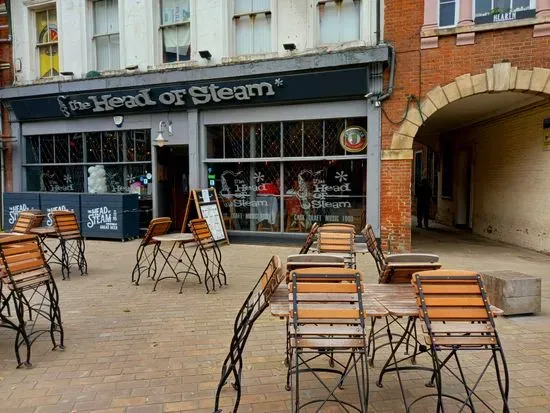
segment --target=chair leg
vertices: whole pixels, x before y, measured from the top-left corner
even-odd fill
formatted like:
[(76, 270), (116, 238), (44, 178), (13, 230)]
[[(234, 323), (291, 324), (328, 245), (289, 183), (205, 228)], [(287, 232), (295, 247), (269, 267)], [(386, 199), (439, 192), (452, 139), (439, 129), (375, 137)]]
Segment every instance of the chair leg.
[[(140, 245), (137, 250), (136, 253), (136, 263), (132, 272), (132, 276), (131, 281), (137, 285), (139, 284), (139, 282), (141, 275), (141, 261), (143, 257), (145, 249), (145, 245)], [(137, 277), (136, 275), (137, 272)]]
[(78, 264), (81, 275), (87, 274), (87, 262), (85, 256), (85, 242), (84, 238), (81, 238), (77, 240), (78, 252)]
[[(29, 338), (25, 328), (23, 301), (21, 297), (22, 293), (18, 292), (14, 295), (15, 303), (15, 309), (18, 322), (16, 338), (15, 339), (15, 349), (16, 357), (18, 365), (17, 368), (24, 367), (31, 367), (32, 365), (30, 361), (31, 355), (31, 346), (32, 344)], [(25, 344), (26, 348), (26, 358), (25, 362), (21, 362), (21, 359), (19, 349), (22, 344)]]
[(62, 279), (65, 280), (67, 275), (68, 280), (69, 278), (70, 280), (69, 259), (67, 248), (66, 241), (60, 238), (61, 257), (61, 261)]

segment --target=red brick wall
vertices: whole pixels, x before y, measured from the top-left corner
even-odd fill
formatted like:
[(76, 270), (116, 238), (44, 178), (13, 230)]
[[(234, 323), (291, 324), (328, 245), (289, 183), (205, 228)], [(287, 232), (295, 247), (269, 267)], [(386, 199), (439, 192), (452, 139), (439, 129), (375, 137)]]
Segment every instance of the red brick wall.
[[(395, 86), (393, 96), (382, 105), (390, 120), (397, 121), (403, 116), (408, 95), (414, 95), (420, 98), (436, 86), (442, 86), (452, 81), (458, 76), (468, 73), (473, 75), (483, 72), (494, 64), (505, 60), (521, 69), (531, 69), (535, 67), (550, 68), (550, 37), (533, 38), (533, 26), (475, 33), (475, 45), (456, 46), (456, 34), (439, 38), (439, 48), (420, 50), (420, 33), (423, 22), (423, 4), (417, 0), (385, 1), (384, 39), (396, 47), (397, 55)], [(386, 240), (391, 233), (391, 247), (395, 250), (409, 250), (411, 245), (410, 236), (411, 173), (412, 161), (401, 160), (397, 161), (382, 161), (381, 213), (382, 241)], [(392, 135), (401, 125), (394, 125), (383, 115), (382, 124), (382, 149), (390, 149)]]
[[(4, 87), (11, 86), (13, 81), (12, 43), (7, 41), (9, 30), (5, 29), (0, 29), (0, 64), (9, 63), (10, 67), (8, 68), (0, 69), (0, 87)], [(1, 189), (7, 191), (12, 190), (12, 183), (13, 179), (12, 170), (12, 162), (10, 144), (5, 142), (4, 147), (8, 147), (8, 150), (4, 152), (4, 159), (5, 163), (4, 167), (5, 171), (5, 187)], [(8, 112), (5, 107), (0, 107), (1, 112), (2, 132), (2, 140), (11, 137), (11, 131), (9, 121)], [(0, 25), (8, 25), (8, 19), (6, 15), (4, 16), (0, 16)], [(4, 5), (6, 0), (0, 0), (0, 5)]]

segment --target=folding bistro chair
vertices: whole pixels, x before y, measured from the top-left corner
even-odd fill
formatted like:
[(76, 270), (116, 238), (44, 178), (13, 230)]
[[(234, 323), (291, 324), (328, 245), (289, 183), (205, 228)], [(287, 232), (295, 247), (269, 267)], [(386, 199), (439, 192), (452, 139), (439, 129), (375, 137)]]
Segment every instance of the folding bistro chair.
[(318, 229), (317, 250), (318, 254), (324, 254), (341, 255), (344, 259), (347, 265), (351, 268), (355, 268), (355, 255), (353, 250), (354, 238), (354, 230), (349, 228), (338, 226), (328, 227), (322, 226)]
[(222, 256), (220, 248), (213, 238), (207, 223), (205, 219), (195, 219), (190, 221), (189, 226), (192, 232), (193, 236), (201, 255), (205, 268), (204, 283), (208, 294), (210, 291), (208, 284), (208, 280), (211, 280), (212, 284), (212, 291), (216, 289), (215, 280), (216, 278), (220, 287), (223, 285), (219, 276), (222, 276), (224, 280), (223, 284), (227, 285), (227, 277), (222, 265)]
[[(495, 402), (490, 404), (481, 398), (479, 386), (489, 369), (493, 366), (502, 402), (502, 408), (497, 409), (506, 413), (510, 411), (508, 404), (509, 384), (509, 375), (501, 342), (495, 326), (493, 309), (490, 305), (480, 274), (468, 271), (452, 270), (437, 270), (413, 274), (412, 283), (415, 289), (424, 338), (432, 358), (433, 366), (433, 373), (430, 385), (435, 381), (437, 393), (420, 397), (411, 403), (410, 407), (420, 400), (430, 397), (437, 397), (437, 412), (445, 412), (445, 404), (458, 403), (460, 412), (467, 407), (471, 412), (476, 412), (476, 403), (481, 403), (484, 409), (494, 413)], [(443, 380), (453, 376), (464, 389), (464, 399), (443, 392)], [(474, 366), (468, 366), (468, 374), (465, 373), (464, 367), (460, 360), (460, 355), (476, 353), (476, 362)], [(479, 377), (467, 380), (467, 376), (472, 377), (476, 366)], [(483, 361), (483, 354), (487, 354), (487, 362)], [(482, 391), (487, 392), (487, 382)]]
[(380, 247), (376, 239), (371, 225), (369, 223), (362, 232), (365, 238), (368, 249), (374, 259), (379, 275), (379, 283), (409, 283), (413, 273), (421, 271), (434, 270), (441, 268), (438, 256), (433, 254), (417, 254), (413, 253), (399, 254), (385, 256)]
[[(316, 411), (320, 411), (326, 404), (337, 404), (346, 412), (349, 408), (365, 413), (368, 408), (368, 395), (369, 391), (367, 359), (367, 341), (365, 323), (365, 314), (362, 298), (362, 285), (360, 272), (352, 269), (313, 268), (309, 269), (292, 271), (291, 276), (292, 281), (289, 287), (290, 346), (293, 365), (289, 373), (292, 396), (292, 411), (296, 412), (313, 405), (319, 406)], [(300, 390), (300, 378), (306, 373), (312, 373), (328, 394), (324, 397), (302, 401)], [(358, 395), (359, 403), (354, 405), (350, 399), (338, 391), (343, 388), (346, 378), (354, 371), (356, 378), (357, 392), (351, 392)], [(316, 365), (315, 360), (326, 354), (338, 366), (329, 368)], [(311, 391), (312, 387), (309, 382), (307, 388), (311, 394), (318, 394)], [(343, 356), (345, 360), (339, 360), (339, 356)], [(331, 375), (335, 380), (330, 383)]]
[(319, 224), (314, 222), (311, 226), (310, 230), (302, 247), (299, 253), (300, 254), (307, 254), (313, 243), (319, 227)]
[(53, 225), (56, 231), (56, 236), (59, 241), (58, 247), (52, 252), (53, 256), (59, 247), (61, 250), (61, 263), (63, 279), (65, 279), (65, 275), (70, 279), (70, 269), (71, 263), (76, 264), (80, 271), (81, 275), (87, 274), (87, 262), (85, 256), (85, 242), (80, 230), (76, 215), (73, 211), (54, 211), (52, 214)]
[[(49, 333), (54, 349), (64, 349), (64, 335), (59, 305), (59, 294), (49, 266), (46, 261), (38, 239), (35, 235), (22, 235), (15, 237), (7, 237), (0, 240), (0, 274), (1, 280), (0, 287), (4, 296), (0, 306), (0, 327), (12, 329), (16, 331), (14, 347), (18, 366), (30, 366), (31, 348), (34, 341), (42, 334)], [(4, 311), (10, 304), (11, 301), (15, 309), (16, 319), (5, 316)], [(26, 354), (25, 361), (21, 361), (20, 350), (22, 345), (26, 345)], [(29, 320), (25, 320), (25, 316), (28, 311)], [(42, 324), (45, 318), (47, 324)], [(55, 338), (57, 334), (59, 341)]]
[(132, 272), (132, 281), (135, 285), (139, 285), (140, 278), (143, 271), (147, 270), (147, 278), (154, 278), (157, 269), (156, 260), (156, 256), (158, 252), (158, 246), (159, 242), (155, 241), (153, 237), (166, 234), (170, 229), (172, 222), (171, 218), (167, 217), (160, 217), (151, 220), (146, 232), (139, 245), (136, 254), (136, 263)]
[(30, 233), (31, 229), (38, 227), (41, 225), (45, 215), (36, 213), (29, 211), (23, 211), (18, 214), (16, 221), (11, 229), (9, 233), (5, 234), (17, 235), (26, 234)]
[(232, 411), (237, 413), (241, 396), (241, 383), (243, 364), (243, 352), (248, 338), (256, 321), (269, 305), (272, 296), (284, 277), (280, 260), (278, 256), (273, 256), (257, 282), (245, 300), (234, 321), (234, 329), (229, 352), (224, 361), (221, 372), (221, 377), (216, 391), (215, 406), (214, 411), (219, 412), (223, 411), (219, 407), (220, 396), (222, 390), (232, 374), (235, 381), (231, 384), (237, 392), (237, 396)]

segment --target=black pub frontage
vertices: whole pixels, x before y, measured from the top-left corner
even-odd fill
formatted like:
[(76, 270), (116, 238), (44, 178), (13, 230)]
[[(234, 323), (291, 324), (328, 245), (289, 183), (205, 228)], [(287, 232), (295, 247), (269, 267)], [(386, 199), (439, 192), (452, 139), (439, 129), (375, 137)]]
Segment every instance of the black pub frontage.
[[(10, 228), (18, 211), (27, 208), (39, 208), (46, 212), (61, 209), (77, 210), (83, 231), (91, 237), (128, 238), (154, 216), (171, 216), (177, 230), (181, 225), (190, 188), (217, 188), (226, 227), (230, 233), (280, 237), (284, 234), (307, 232), (313, 222), (339, 222), (356, 224), (358, 230), (368, 220), (379, 232), (380, 166), (380, 109), (364, 95), (381, 93), (383, 66), (388, 59), (388, 48), (381, 46), (312, 56), (302, 56), (242, 64), (199, 67), (167, 71), (12, 87), (0, 91), (0, 99), (9, 108), (12, 138), (12, 153), (13, 193), (4, 193), (3, 229)], [(123, 217), (135, 222), (121, 227)]]

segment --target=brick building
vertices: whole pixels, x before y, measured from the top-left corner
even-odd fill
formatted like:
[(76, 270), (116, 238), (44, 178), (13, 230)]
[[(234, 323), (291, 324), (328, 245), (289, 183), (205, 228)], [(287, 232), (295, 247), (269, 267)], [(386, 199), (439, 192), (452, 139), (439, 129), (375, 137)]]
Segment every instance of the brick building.
[[(11, 33), (9, 17), (5, 0), (0, 0), (0, 88), (11, 86), (13, 82), (12, 51)], [(6, 188), (3, 188), (5, 182), (8, 183), (12, 181), (11, 172), (11, 168), (5, 168), (6, 163), (11, 165), (11, 157), (10, 144), (11, 136), (8, 112), (4, 108), (0, 107), (1, 121), (0, 130), (2, 138), (1, 147), (3, 153), (2, 162), (0, 166), (4, 180), (0, 180), (1, 190), (11, 190), (10, 184), (6, 184)]]
[(384, 38), (396, 48), (395, 81), (391, 98), (382, 102), (381, 232), (383, 240), (390, 239), (392, 249), (409, 249), (411, 242), (411, 208), (414, 204), (413, 182), (428, 176), (434, 188), (434, 217), (442, 223), (469, 228), (474, 232), (494, 239), (546, 252), (550, 251), (550, 215), (546, 213), (550, 192), (550, 107), (548, 100), (550, 89), (550, 0), (510, 1), (509, 9), (496, 9), (492, 1), (425, 0), (422, 7), (417, 0), (385, 1), (384, 20)]

